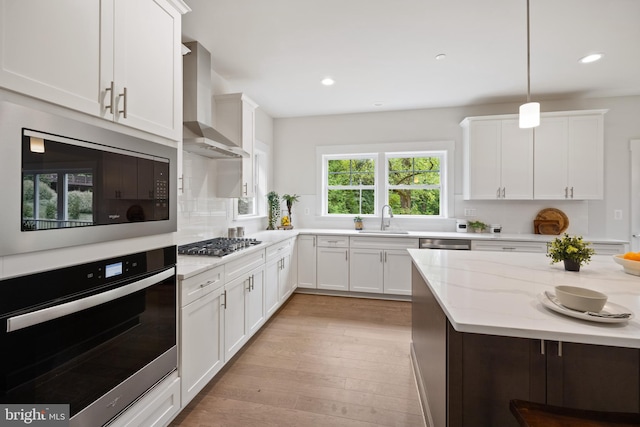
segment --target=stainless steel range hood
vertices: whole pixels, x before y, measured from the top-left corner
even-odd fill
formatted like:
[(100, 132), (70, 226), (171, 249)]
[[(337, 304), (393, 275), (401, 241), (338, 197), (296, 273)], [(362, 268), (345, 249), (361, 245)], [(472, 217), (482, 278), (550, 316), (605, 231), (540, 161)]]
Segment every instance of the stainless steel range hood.
[(203, 156), (214, 158), (234, 158), (249, 157), (248, 153), (241, 148), (241, 143), (233, 141), (215, 129), (212, 124), (211, 55), (199, 42), (187, 42), (183, 44), (191, 51), (183, 56), (183, 114), (184, 118), (183, 135), (183, 149)]

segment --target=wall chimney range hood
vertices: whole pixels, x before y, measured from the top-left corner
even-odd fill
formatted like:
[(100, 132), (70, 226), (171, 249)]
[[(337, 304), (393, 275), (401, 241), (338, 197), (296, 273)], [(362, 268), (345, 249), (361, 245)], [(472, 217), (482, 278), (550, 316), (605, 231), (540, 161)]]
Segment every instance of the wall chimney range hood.
[(241, 148), (241, 141), (235, 142), (215, 129), (212, 124), (211, 55), (202, 45), (195, 41), (183, 43), (191, 51), (183, 56), (183, 140), (183, 150), (207, 157), (222, 159), (249, 157), (248, 153)]

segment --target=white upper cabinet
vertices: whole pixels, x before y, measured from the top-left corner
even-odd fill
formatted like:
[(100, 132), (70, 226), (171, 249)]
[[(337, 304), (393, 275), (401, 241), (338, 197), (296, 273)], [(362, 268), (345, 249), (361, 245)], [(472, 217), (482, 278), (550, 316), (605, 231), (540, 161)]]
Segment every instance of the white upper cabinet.
[(540, 126), (535, 129), (535, 156), (536, 160), (534, 175), (534, 199), (575, 199), (579, 200), (602, 199), (604, 194), (603, 188), (604, 143), (603, 116), (606, 110), (576, 112), (572, 115), (542, 117)]
[(578, 111), (543, 113), (540, 126), (533, 129), (519, 129), (517, 115), (470, 117), (460, 122), (463, 128), (464, 168), (463, 196), (467, 200), (487, 200), (494, 199), (527, 200), (535, 199), (542, 200), (567, 199), (584, 200), (603, 198), (604, 135), (603, 116), (606, 110)]
[(242, 93), (235, 93), (215, 96), (215, 103), (216, 129), (250, 155), (241, 159), (224, 159), (218, 160), (218, 197), (230, 197), (234, 198), (245, 197), (252, 197), (254, 193), (254, 170), (253, 155), (255, 139), (255, 112), (257, 105), (252, 100)]
[(517, 119), (501, 119), (469, 118), (460, 123), (463, 128), (464, 160), (464, 198), (468, 200), (497, 199), (523, 200), (533, 198), (533, 132), (529, 129), (519, 129)]
[(174, 140), (180, 140), (182, 129), (181, 14), (190, 9), (180, 0), (88, 0), (80, 2), (69, 0), (46, 1), (30, 0), (15, 1), (0, 0), (0, 41), (4, 51), (0, 58), (0, 86), (14, 91)]

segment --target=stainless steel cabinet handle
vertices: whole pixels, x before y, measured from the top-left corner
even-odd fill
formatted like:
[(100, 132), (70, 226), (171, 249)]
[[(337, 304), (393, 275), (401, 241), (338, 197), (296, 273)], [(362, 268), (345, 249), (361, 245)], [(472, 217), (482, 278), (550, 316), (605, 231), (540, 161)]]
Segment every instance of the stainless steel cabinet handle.
[(169, 269), (154, 275), (119, 288), (113, 289), (105, 292), (40, 310), (11, 317), (7, 319), (7, 333), (42, 323), (91, 308), (105, 303), (131, 294), (159, 283), (169, 278), (175, 274), (175, 266)]
[(123, 109), (118, 111), (118, 113), (122, 113), (123, 116), (126, 120), (127, 116), (127, 89), (125, 86), (123, 89), (123, 93), (120, 94), (120, 97), (123, 98)]
[(105, 109), (108, 110), (110, 114), (113, 114), (114, 112), (115, 92), (114, 81), (111, 81), (110, 86), (104, 90), (109, 93), (109, 105), (105, 105)]
[(559, 341), (558, 344), (558, 351), (557, 355), (560, 357), (562, 357), (562, 342)]
[(251, 282), (251, 289), (253, 292), (254, 288), (255, 281), (255, 277), (253, 274), (250, 279), (251, 279), (250, 284)]
[(282, 261), (282, 269), (285, 269), (285, 258), (283, 258)]
[(383, 260), (383, 256), (382, 252), (383, 251), (379, 252), (380, 257), (380, 261), (382, 264)]
[(224, 300), (223, 305), (222, 303), (224, 309), (226, 310), (227, 306), (227, 291), (226, 289), (223, 293), (223, 296)]
[(502, 249), (505, 251), (512, 251), (516, 250), (516, 247), (503, 247)]
[(544, 340), (540, 340), (541, 345), (540, 348), (540, 352), (543, 356), (545, 353), (545, 342)]
[(570, 198), (572, 198), (573, 200), (574, 196), (574, 187), (571, 187), (570, 192)]
[(496, 198), (500, 198), (500, 187), (498, 187), (496, 194)]
[(384, 255), (384, 261), (386, 264), (387, 260), (387, 253), (385, 250)]
[(248, 184), (246, 181), (243, 186), (244, 186), (244, 189), (243, 194), (246, 196), (248, 193)]
[(502, 198), (505, 198), (506, 196), (506, 189), (504, 186), (502, 189)]
[(349, 261), (348, 260), (348, 251), (349, 250), (345, 251), (345, 260)]
[(565, 198), (568, 198), (568, 187), (565, 187)]

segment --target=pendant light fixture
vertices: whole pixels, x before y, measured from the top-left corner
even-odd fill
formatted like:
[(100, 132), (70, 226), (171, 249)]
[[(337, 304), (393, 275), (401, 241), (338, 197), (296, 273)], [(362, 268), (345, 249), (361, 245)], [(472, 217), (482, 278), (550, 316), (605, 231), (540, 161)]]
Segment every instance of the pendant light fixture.
[(529, 4), (529, 0), (526, 1), (527, 7), (527, 102), (519, 107), (519, 128), (531, 128), (539, 126), (540, 122), (540, 103), (530, 101), (530, 27)]

